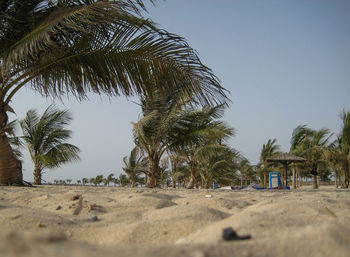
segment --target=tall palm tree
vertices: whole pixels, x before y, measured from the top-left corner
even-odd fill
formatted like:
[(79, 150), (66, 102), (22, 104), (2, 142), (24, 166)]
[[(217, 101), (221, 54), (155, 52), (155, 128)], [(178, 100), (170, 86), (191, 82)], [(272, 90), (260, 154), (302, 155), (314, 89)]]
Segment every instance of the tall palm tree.
[(250, 164), (249, 160), (243, 157), (240, 157), (238, 163), (238, 168), (240, 172), (240, 176), (241, 184), (239, 185), (243, 186), (248, 184), (248, 181), (253, 181), (256, 179), (255, 176), (257, 174), (255, 174), (253, 166)]
[(46, 168), (52, 168), (61, 166), (63, 164), (74, 161), (79, 160), (79, 148), (66, 142), (71, 138), (72, 132), (64, 127), (71, 123), (72, 118), (71, 114), (66, 110), (61, 111), (56, 109), (52, 104), (45, 111), (40, 118), (38, 114), (35, 110), (28, 111), (25, 118), (20, 123), (23, 133), (23, 138), (27, 146), (34, 165), (34, 184), (39, 185), (41, 184), (42, 171)]
[(146, 9), (142, 0), (72, 0), (58, 1), (36, 0), (25, 1), (9, 0), (1, 2), (0, 9), (0, 171), (0, 184), (22, 184), (22, 174), (4, 131), (8, 120), (7, 112), (15, 112), (9, 105), (18, 91), (27, 86), (46, 96), (60, 97), (66, 93), (83, 100), (89, 92), (102, 93), (112, 96), (117, 95), (151, 95), (155, 87), (164, 91), (181, 91), (201, 102), (212, 103), (227, 101), (225, 92), (217, 78), (209, 68), (202, 64), (196, 53), (183, 38), (157, 28), (152, 21), (141, 18), (141, 11)]
[(84, 187), (89, 181), (88, 178), (82, 178), (82, 183)]
[[(230, 148), (226, 146), (217, 144), (218, 145), (207, 145), (197, 150), (196, 155), (198, 161), (199, 169), (199, 174), (202, 180), (202, 188), (210, 188), (213, 181), (217, 182), (223, 185), (231, 185), (233, 180), (237, 180), (236, 175), (237, 166), (234, 159), (237, 157), (237, 152)], [(207, 148), (211, 148), (210, 150)]]
[[(180, 94), (176, 92), (165, 94), (156, 93), (153, 97), (147, 97), (143, 99), (141, 105), (143, 113), (143, 117), (136, 123), (134, 123), (134, 135), (137, 143), (145, 152), (147, 156), (149, 165), (147, 173), (147, 179), (146, 183), (148, 187), (157, 187), (157, 179), (160, 173), (160, 161), (163, 155), (166, 151), (178, 148), (187, 144), (189, 141), (196, 142), (200, 139), (200, 135), (205, 133), (213, 135), (221, 130), (221, 132), (233, 133), (231, 129), (226, 127), (220, 122), (213, 121), (214, 119), (223, 116), (224, 105), (220, 105), (216, 107), (205, 107), (201, 110), (194, 109), (190, 104), (182, 99)], [(209, 128), (212, 128), (212, 133), (207, 132)]]
[(333, 171), (334, 178), (335, 182), (335, 187), (338, 188), (339, 186), (339, 179), (340, 171), (342, 170), (346, 170), (346, 166), (348, 166), (347, 156), (343, 153), (341, 143), (341, 138), (338, 137), (335, 141), (330, 144), (327, 149), (326, 154), (328, 165)]
[(220, 105), (215, 107), (205, 107), (200, 110), (196, 110), (190, 113), (185, 121), (191, 124), (190, 129), (184, 129), (181, 126), (177, 133), (183, 137), (173, 146), (180, 154), (186, 156), (186, 161), (190, 171), (190, 179), (186, 187), (190, 189), (194, 187), (197, 181), (196, 177), (200, 167), (201, 158), (205, 155), (210, 156), (215, 155), (216, 152), (227, 150), (227, 146), (222, 143), (234, 134), (234, 129), (226, 125), (226, 124), (219, 120), (223, 115), (225, 106)]
[(186, 162), (186, 157), (175, 152), (168, 151), (167, 153), (170, 164), (170, 171), (169, 171), (172, 182), (172, 187), (175, 188), (176, 188), (176, 183), (178, 179), (178, 177), (183, 175), (184, 170), (186, 169), (185, 164), (186, 166), (185, 160)]
[(123, 160), (125, 167), (123, 167), (124, 172), (128, 175), (131, 187), (134, 187), (135, 185), (136, 180), (137, 176), (141, 173), (146, 173), (147, 162), (146, 158), (144, 158), (143, 154), (140, 153), (140, 149), (138, 147), (134, 147), (130, 153), (129, 157), (127, 156), (124, 157)]
[(263, 144), (263, 145), (260, 156), (260, 161), (263, 166), (263, 185), (266, 189), (267, 185), (267, 173), (269, 165), (268, 161), (266, 160), (270, 157), (272, 157), (280, 153), (280, 145), (277, 145), (277, 139), (275, 138), (273, 139), (271, 140), (270, 138), (267, 143), (268, 144)]
[(103, 175), (97, 175), (95, 178), (95, 180), (96, 186), (101, 184), (101, 182), (102, 184), (104, 179)]
[(327, 156), (330, 166), (333, 168), (334, 172), (336, 187), (338, 187), (338, 176), (340, 175), (340, 171), (342, 171), (343, 178), (342, 187), (347, 189), (349, 186), (349, 181), (350, 159), (350, 113), (344, 110), (340, 113), (340, 117), (343, 123), (341, 131), (337, 138), (329, 147), (327, 152)]
[(97, 186), (96, 179), (94, 178), (90, 178), (89, 181), (89, 183), (94, 185)]
[(114, 181), (114, 174), (112, 173), (108, 175), (106, 179), (107, 179), (107, 185), (108, 187), (110, 183)]
[(340, 150), (343, 156), (343, 169), (344, 179), (342, 187), (347, 188), (349, 187), (350, 167), (350, 111), (345, 111), (344, 109), (340, 115), (340, 116), (343, 122), (343, 124), (341, 134)]
[(309, 128), (305, 125), (301, 125), (294, 129), (292, 136), (291, 143), (291, 147), (290, 152), (298, 155), (303, 157), (307, 160), (306, 163), (306, 167), (310, 170), (312, 170), (313, 180), (314, 182), (313, 187), (318, 188), (319, 186), (317, 181), (317, 177), (320, 166), (327, 164), (325, 162), (326, 158), (325, 156), (328, 145), (329, 140), (332, 135), (328, 128), (323, 128), (319, 130), (314, 130)]
[(125, 174), (120, 174), (119, 176), (119, 180), (118, 178), (120, 186), (124, 187), (129, 184), (129, 180)]

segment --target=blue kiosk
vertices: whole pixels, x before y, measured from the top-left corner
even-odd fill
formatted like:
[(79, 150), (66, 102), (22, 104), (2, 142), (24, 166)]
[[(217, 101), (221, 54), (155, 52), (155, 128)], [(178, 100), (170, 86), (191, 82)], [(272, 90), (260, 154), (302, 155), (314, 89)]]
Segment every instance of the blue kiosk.
[(281, 187), (282, 185), (280, 177), (280, 173), (278, 172), (269, 172), (269, 188), (274, 188)]

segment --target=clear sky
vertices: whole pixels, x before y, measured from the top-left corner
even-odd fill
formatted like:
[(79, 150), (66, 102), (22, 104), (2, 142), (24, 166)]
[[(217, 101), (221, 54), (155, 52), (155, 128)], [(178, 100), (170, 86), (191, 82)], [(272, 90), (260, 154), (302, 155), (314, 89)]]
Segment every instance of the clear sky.
[[(231, 104), (225, 115), (226, 122), (236, 129), (236, 136), (229, 142), (255, 165), (258, 161), (262, 146), (270, 138), (276, 138), (284, 151), (288, 151), (290, 146), (289, 142), (293, 129), (299, 125), (305, 124), (314, 129), (326, 127), (336, 134), (340, 131), (341, 121), (338, 115), (343, 108), (350, 110), (350, 1), (346, 0), (323, 1), (319, 0), (251, 0), (168, 0), (159, 2), (154, 6), (150, 5), (148, 14), (144, 14), (170, 32), (183, 36), (198, 53), (204, 63), (211, 68), (220, 79), (224, 87), (230, 91)], [(130, 152), (133, 146), (132, 129), (131, 121), (137, 121), (140, 111), (138, 106), (123, 97), (110, 99), (98, 96), (91, 96), (90, 101), (78, 102), (72, 97), (56, 103), (59, 108), (70, 109), (75, 119), (69, 129), (74, 131), (72, 142), (82, 149), (81, 162), (66, 165), (59, 169), (47, 171), (43, 178), (48, 181), (55, 179), (94, 177), (100, 174), (107, 175), (111, 172), (118, 175), (122, 170), (122, 158)], [(52, 99), (45, 99), (30, 89), (23, 89), (14, 99), (12, 103), (17, 115), (9, 118), (24, 118), (26, 111), (34, 108), (41, 112), (52, 103)], [(33, 181), (33, 166), (27, 153), (24, 160), (24, 180)]]

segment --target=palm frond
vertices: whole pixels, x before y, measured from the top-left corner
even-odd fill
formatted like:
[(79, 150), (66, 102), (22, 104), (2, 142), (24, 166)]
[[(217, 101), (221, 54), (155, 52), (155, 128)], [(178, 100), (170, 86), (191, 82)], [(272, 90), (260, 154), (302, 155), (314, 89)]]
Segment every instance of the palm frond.
[(45, 9), (45, 19), (34, 22), (34, 29), (19, 39), (1, 53), (3, 75), (11, 70), (16, 70), (18, 76), (5, 85), (4, 89), (8, 94), (6, 102), (10, 101), (12, 97), (21, 87), (30, 81), (33, 88), (46, 95), (60, 96), (64, 93), (72, 94), (81, 99), (85, 97), (88, 92), (104, 93), (110, 95), (132, 95), (136, 94), (145, 95), (151, 95), (155, 88), (162, 90), (181, 91), (183, 95), (187, 95), (200, 102), (210, 104), (227, 102), (226, 91), (220, 84), (218, 79), (209, 68), (203, 65), (195, 52), (184, 39), (178, 36), (156, 28), (153, 23), (136, 16), (138, 6), (142, 6), (141, 1), (110, 1), (91, 1), (90, 4), (77, 3), (70, 5), (52, 6)]

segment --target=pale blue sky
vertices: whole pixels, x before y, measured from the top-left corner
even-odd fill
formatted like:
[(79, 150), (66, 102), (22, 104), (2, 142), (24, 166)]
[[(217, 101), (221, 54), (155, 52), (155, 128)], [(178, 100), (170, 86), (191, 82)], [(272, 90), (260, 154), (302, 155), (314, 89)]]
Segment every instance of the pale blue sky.
[[(341, 123), (338, 114), (344, 108), (350, 111), (350, 1), (318, 1), (304, 0), (300, 1), (228, 0), (169, 0), (158, 2), (156, 7), (150, 6), (149, 11), (145, 16), (151, 18), (163, 28), (186, 38), (190, 45), (197, 50), (203, 62), (211, 68), (230, 92), (231, 104), (225, 115), (228, 124), (236, 128), (237, 134), (231, 141), (231, 145), (242, 153), (254, 164), (258, 163), (261, 146), (270, 138), (277, 138), (284, 151), (288, 151), (290, 146), (289, 142), (293, 129), (299, 125), (306, 124), (315, 129), (327, 126), (334, 134), (339, 131)], [(72, 142), (81, 148), (82, 162), (66, 165), (59, 169), (48, 171), (44, 179), (50, 181), (54, 179), (91, 177), (100, 174), (107, 175), (112, 172), (118, 175), (122, 170), (122, 158), (129, 153), (133, 146), (131, 121), (137, 121), (139, 113), (138, 106), (121, 97), (110, 100), (106, 97), (92, 96), (90, 100), (79, 103), (73, 98), (65, 99), (63, 107), (71, 110), (75, 119), (71, 127), (74, 132)], [(51, 103), (50, 99), (44, 99), (33, 91), (24, 89), (14, 99), (12, 104), (17, 113), (16, 118), (23, 118), (27, 109), (36, 108), (41, 112)], [(29, 181), (33, 181), (31, 160), (26, 156), (24, 166), (24, 178)]]

